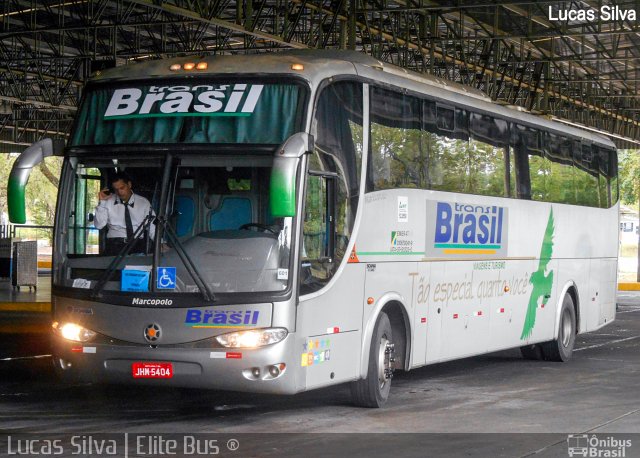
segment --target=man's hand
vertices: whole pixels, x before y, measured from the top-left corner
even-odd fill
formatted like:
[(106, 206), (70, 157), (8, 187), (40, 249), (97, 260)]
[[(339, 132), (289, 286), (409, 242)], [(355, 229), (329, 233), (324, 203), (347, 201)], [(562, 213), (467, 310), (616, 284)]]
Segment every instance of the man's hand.
[(102, 201), (103, 200), (108, 200), (111, 195), (111, 193), (108, 188), (103, 188), (105, 189), (100, 190), (98, 194), (98, 199)]

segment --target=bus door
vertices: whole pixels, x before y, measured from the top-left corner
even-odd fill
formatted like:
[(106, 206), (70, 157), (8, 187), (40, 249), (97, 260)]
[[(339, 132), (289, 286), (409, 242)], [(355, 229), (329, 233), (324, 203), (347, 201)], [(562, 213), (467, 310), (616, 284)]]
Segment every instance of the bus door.
[(336, 234), (337, 216), (336, 201), (337, 173), (313, 170), (308, 173), (304, 208), (300, 273), (300, 302), (298, 307), (297, 328), (302, 338), (300, 359), (299, 363), (304, 372), (306, 390), (342, 381), (350, 381), (356, 377), (360, 352), (362, 301), (363, 264), (347, 264), (339, 277), (332, 277), (341, 259), (336, 253)]
[(73, 219), (69, 225), (69, 246), (74, 254), (97, 254), (99, 246), (99, 232), (94, 226), (94, 212), (98, 202), (98, 194), (100, 190), (100, 171), (94, 168), (90, 169), (83, 168), (78, 170), (75, 182), (75, 198), (73, 210), (70, 216)]

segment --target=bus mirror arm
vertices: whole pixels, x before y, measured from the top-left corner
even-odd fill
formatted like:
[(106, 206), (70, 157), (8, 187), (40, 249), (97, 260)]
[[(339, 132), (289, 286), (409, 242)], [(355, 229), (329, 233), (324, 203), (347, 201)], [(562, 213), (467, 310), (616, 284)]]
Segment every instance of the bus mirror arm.
[(18, 157), (13, 166), (9, 178), (7, 188), (7, 195), (9, 214), (9, 218), (12, 223), (21, 224), (26, 223), (25, 191), (32, 169), (43, 161), (47, 157), (62, 154), (64, 147), (64, 141), (47, 138), (37, 142), (30, 146)]
[(276, 153), (276, 158), (293, 158), (297, 159), (306, 153), (313, 151), (314, 147), (314, 136), (304, 132), (299, 132), (288, 138), (281, 146)]

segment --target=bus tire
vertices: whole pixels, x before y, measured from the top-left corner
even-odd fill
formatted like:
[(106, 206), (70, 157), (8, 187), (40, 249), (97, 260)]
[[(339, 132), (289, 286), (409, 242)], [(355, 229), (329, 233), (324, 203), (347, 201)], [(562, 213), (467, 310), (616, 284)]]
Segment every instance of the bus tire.
[(545, 360), (561, 362), (567, 361), (571, 358), (576, 338), (576, 314), (573, 300), (570, 294), (566, 294), (563, 299), (559, 325), (558, 339), (542, 344), (542, 349)]
[(524, 359), (531, 360), (543, 360), (544, 358), (542, 347), (538, 344), (534, 344), (532, 345), (528, 345), (520, 347), (521, 354)]
[(394, 353), (392, 329), (387, 313), (381, 312), (378, 317), (371, 340), (367, 376), (366, 378), (351, 383), (351, 392), (354, 404), (361, 407), (376, 408), (382, 407), (388, 399), (394, 366)]

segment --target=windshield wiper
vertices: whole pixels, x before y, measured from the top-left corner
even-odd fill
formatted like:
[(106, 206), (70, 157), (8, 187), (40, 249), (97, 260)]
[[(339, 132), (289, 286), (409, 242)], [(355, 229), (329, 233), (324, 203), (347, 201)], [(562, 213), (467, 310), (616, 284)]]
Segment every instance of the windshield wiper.
[[(184, 249), (182, 243), (166, 220), (155, 216), (155, 221), (159, 227), (163, 228), (169, 239), (173, 244), (186, 269), (195, 282), (202, 294), (204, 299), (209, 302), (213, 302), (216, 300), (214, 295), (200, 272)], [(154, 221), (154, 216), (150, 213), (138, 228), (131, 239), (123, 246), (118, 254), (109, 265), (102, 276), (91, 296), (95, 298), (100, 296), (106, 284), (118, 267), (121, 261), (127, 256), (137, 240), (142, 231), (148, 228), (149, 224)], [(158, 234), (158, 227), (155, 232)]]
[(166, 216), (167, 212), (167, 203), (169, 198), (170, 188), (169, 184), (171, 173), (173, 169), (173, 155), (168, 151), (165, 157), (164, 169), (161, 186), (161, 191), (159, 213), (156, 219), (156, 228), (154, 244), (154, 249), (151, 278), (152, 286), (152, 290), (156, 292), (157, 273), (158, 265), (161, 253), (161, 241), (163, 236), (163, 232), (166, 232), (183, 264), (196, 284), (205, 301), (211, 302), (215, 301), (215, 297), (200, 272), (184, 249), (182, 244), (169, 224)]
[(114, 258), (105, 271), (96, 286), (91, 295), (92, 298), (101, 297), (101, 293), (113, 274), (119, 266), (121, 262), (129, 253), (134, 245), (139, 239), (139, 235), (141, 235), (143, 231), (147, 230), (154, 217), (150, 212), (136, 230), (132, 238), (125, 244)]
[(123, 246), (118, 254), (108, 266), (92, 293), (93, 298), (100, 297), (103, 290), (109, 280), (124, 258), (128, 255), (142, 231), (147, 229), (152, 222), (156, 224), (154, 243), (154, 252), (152, 257), (151, 290), (156, 293), (156, 282), (158, 262), (160, 257), (160, 246), (163, 233), (165, 231), (169, 239), (173, 244), (176, 251), (188, 272), (195, 282), (205, 301), (213, 303), (216, 299), (201, 273), (185, 250), (182, 244), (168, 222), (166, 215), (166, 206), (169, 190), (169, 179), (172, 167), (173, 157), (169, 152), (165, 158), (164, 172), (161, 186), (162, 192), (160, 202), (159, 215), (155, 216), (150, 212), (134, 233), (133, 237)]
[(173, 244), (175, 249), (183, 264), (201, 292), (205, 301), (212, 302), (216, 300), (214, 295), (201, 273), (193, 262), (191, 258), (185, 250), (183, 245), (171, 227), (166, 218), (161, 218), (159, 217), (155, 219), (158, 223), (158, 228), (162, 227), (168, 237), (169, 241)]

